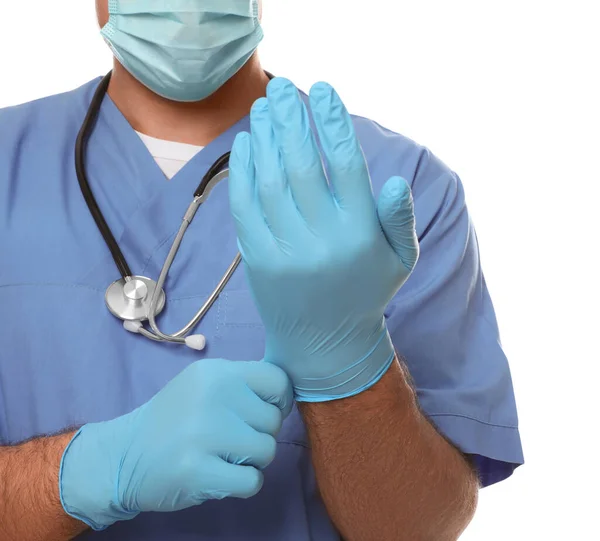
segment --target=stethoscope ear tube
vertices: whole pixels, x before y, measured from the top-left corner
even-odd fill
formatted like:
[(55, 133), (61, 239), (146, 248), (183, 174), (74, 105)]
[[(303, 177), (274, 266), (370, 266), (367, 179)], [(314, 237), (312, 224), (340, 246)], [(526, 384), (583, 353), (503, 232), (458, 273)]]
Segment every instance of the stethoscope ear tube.
[(198, 198), (203, 197), (209, 184), (213, 181), (215, 176), (223, 169), (228, 166), (231, 152), (227, 152), (220, 157), (213, 165), (208, 171), (203, 178), (200, 184), (194, 194), (194, 198)]
[(77, 137), (75, 149), (75, 164), (76, 172), (81, 191), (91, 214), (102, 236), (123, 279), (128, 280), (132, 274), (130, 268), (99, 207), (88, 182), (85, 164), (85, 158), (88, 142), (98, 117), (103, 100), (108, 90), (112, 72), (109, 72), (102, 80), (97, 88), (92, 100), (87, 114)]

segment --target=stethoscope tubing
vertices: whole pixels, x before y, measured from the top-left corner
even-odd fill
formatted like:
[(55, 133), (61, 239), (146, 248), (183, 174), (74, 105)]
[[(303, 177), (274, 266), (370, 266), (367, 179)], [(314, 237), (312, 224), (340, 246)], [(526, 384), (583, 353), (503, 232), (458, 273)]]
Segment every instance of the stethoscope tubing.
[(114, 236), (101, 211), (93, 194), (87, 177), (85, 159), (88, 144), (91, 134), (96, 123), (103, 100), (108, 90), (112, 72), (109, 72), (102, 80), (96, 90), (76, 141), (75, 150), (75, 164), (76, 172), (81, 191), (92, 216), (102, 236), (123, 279), (127, 280), (131, 277), (132, 273), (128, 264)]
[[(175, 333), (169, 335), (160, 330), (156, 321), (158, 306), (168, 274), (175, 259), (186, 232), (200, 206), (205, 202), (213, 188), (222, 180), (228, 177), (229, 171), (224, 169), (229, 163), (230, 151), (220, 157), (207, 172), (194, 193), (194, 198), (185, 214), (178, 232), (163, 266), (157, 284), (152, 293), (147, 316), (152, 332), (145, 328), (141, 323), (126, 328), (155, 341), (165, 342), (187, 343), (185, 338), (202, 319), (214, 304), (242, 261), (239, 252), (209, 297), (187, 325)], [(124, 281), (128, 282), (134, 278), (126, 259), (101, 211), (90, 187), (86, 172), (86, 165), (85, 161), (88, 143), (99, 114), (103, 100), (107, 93), (112, 74), (110, 71), (101, 81), (93, 96), (90, 106), (78, 135), (75, 148), (75, 168), (81, 192), (96, 224)]]

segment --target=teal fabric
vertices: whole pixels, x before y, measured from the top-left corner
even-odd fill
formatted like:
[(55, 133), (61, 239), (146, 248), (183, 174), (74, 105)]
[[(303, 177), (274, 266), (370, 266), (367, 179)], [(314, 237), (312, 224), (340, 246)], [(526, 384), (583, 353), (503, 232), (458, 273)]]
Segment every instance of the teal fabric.
[(168, 99), (184, 102), (199, 101), (211, 95), (222, 86), (245, 65), (255, 51), (263, 37), (263, 32), (258, 19), (258, 0), (161, 0), (109, 0), (109, 21), (100, 31), (118, 60), (136, 79), (156, 93)]

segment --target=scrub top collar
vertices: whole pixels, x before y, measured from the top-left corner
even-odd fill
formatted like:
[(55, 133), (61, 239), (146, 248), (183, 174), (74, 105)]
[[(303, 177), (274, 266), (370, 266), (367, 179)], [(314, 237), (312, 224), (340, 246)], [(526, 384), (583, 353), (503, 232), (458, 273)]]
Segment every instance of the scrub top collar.
[[(149, 152), (132, 127), (108, 94), (104, 98), (100, 112), (99, 119), (113, 138), (118, 148), (132, 150), (141, 174), (130, 176), (126, 179), (141, 201), (145, 201), (162, 191), (170, 191), (165, 183), (164, 175)], [(190, 202), (194, 191), (202, 177), (219, 156), (230, 150), (236, 135), (243, 130), (249, 131), (250, 125), (249, 115), (246, 115), (207, 145), (195, 156), (186, 165), (172, 180), (173, 184), (185, 190), (184, 185), (188, 186)]]

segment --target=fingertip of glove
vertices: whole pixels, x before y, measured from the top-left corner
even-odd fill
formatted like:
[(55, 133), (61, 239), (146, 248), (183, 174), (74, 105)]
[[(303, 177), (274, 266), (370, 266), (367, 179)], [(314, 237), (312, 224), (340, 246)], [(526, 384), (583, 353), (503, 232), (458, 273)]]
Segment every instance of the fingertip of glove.
[(382, 189), (379, 199), (379, 210), (388, 213), (393, 214), (404, 211), (413, 211), (414, 206), (411, 188), (406, 180), (401, 177), (397, 176), (389, 179)]
[(267, 86), (267, 97), (275, 97), (281, 94), (289, 92), (298, 92), (295, 86), (289, 79), (281, 77), (276, 77), (269, 82)]
[(388, 196), (396, 198), (405, 198), (411, 195), (411, 192), (407, 182), (403, 177), (399, 176), (395, 176), (390, 178), (383, 188), (382, 193)]
[(321, 107), (330, 106), (335, 99), (337, 95), (335, 91), (331, 85), (325, 82), (316, 82), (311, 88), (309, 94), (311, 104), (312, 108), (317, 110)]
[(268, 111), (269, 107), (268, 99), (266, 97), (262, 97), (257, 99), (252, 106), (250, 114), (251, 118), (261, 117)]

